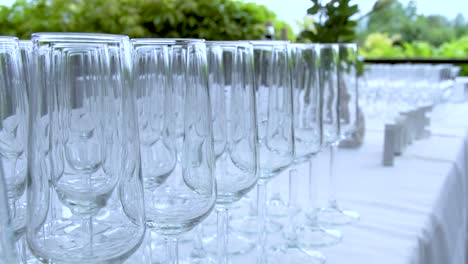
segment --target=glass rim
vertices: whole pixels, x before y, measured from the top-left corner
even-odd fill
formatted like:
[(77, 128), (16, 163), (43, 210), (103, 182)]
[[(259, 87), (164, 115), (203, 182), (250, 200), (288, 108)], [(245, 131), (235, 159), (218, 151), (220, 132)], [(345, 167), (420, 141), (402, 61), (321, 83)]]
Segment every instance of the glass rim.
[(17, 37), (13, 36), (0, 36), (0, 43), (5, 43), (18, 42), (19, 39)]
[(254, 46), (280, 46), (278, 45), (286, 46), (291, 44), (292, 43), (288, 40), (246, 40)]
[(154, 44), (156, 45), (161, 44), (186, 44), (205, 43), (205, 39), (189, 38), (133, 38), (129, 41), (133, 44)]
[(314, 49), (318, 47), (320, 43), (291, 43), (290, 46), (294, 48), (296, 47), (310, 49)]
[(357, 48), (358, 46), (358, 44), (357, 43), (353, 43), (349, 42), (350, 43), (338, 43), (339, 48), (340, 47), (344, 47)]
[(128, 36), (124, 35), (113, 34), (97, 33), (73, 32), (36, 32), (31, 34), (31, 40), (34, 41), (57, 42), (119, 42), (123, 40), (128, 40), (129, 38)]
[(230, 40), (214, 40), (212, 41), (206, 41), (206, 45), (209, 46), (213, 46), (217, 45), (222, 46), (243, 47), (250, 48), (248, 47), (252, 47), (252, 43), (251, 45), (250, 41), (236, 40), (228, 41)]

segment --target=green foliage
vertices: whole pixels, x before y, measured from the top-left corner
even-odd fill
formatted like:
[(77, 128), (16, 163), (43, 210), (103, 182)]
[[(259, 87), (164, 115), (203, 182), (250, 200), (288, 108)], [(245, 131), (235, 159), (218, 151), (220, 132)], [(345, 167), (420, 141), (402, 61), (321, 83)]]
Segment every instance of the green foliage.
[(313, 21), (313, 27), (306, 28), (299, 34), (298, 39), (301, 41), (309, 40), (308, 41), (323, 43), (333, 43), (352, 42), (355, 38), (355, 33), (354, 29), (357, 25), (357, 21), (351, 18), (359, 11), (357, 5), (351, 5), (349, 0), (332, 0), (325, 4), (321, 4), (319, 0), (311, 0), (313, 4), (312, 7), (307, 10), (307, 15), (318, 16), (318, 19)]
[(232, 0), (29, 0), (17, 0), (11, 7), (0, 6), (0, 31), (5, 35), (15, 35), (21, 38), (29, 38), (32, 32), (46, 31), (53, 32), (98, 32), (120, 34), (125, 34), (131, 37), (159, 37), (202, 38), (213, 40), (260, 39), (264, 33), (264, 25), (266, 21), (272, 21), (279, 35), (281, 26), (288, 28), (288, 35), (292, 40), (294, 36), (291, 27), (284, 22), (277, 19), (275, 13), (262, 5)]
[(433, 46), (439, 47), (442, 43), (452, 41), (468, 33), (468, 23), (461, 13), (452, 21), (441, 15), (433, 15), (425, 16), (417, 13), (416, 0), (410, 0), (406, 6), (396, 0), (378, 0), (374, 6), (371, 12), (364, 17), (360, 22), (358, 37), (358, 43), (363, 44), (368, 34), (380, 32), (386, 33), (392, 36), (399, 35), (402, 42), (426, 42)]
[[(439, 47), (433, 47), (430, 43), (417, 41), (411, 43), (407, 42), (400, 43), (385, 33), (373, 33), (368, 36), (364, 45), (360, 47), (359, 52), (360, 55), (367, 58), (446, 58), (468, 58), (468, 33), (467, 35), (456, 40), (444, 43)], [(468, 65), (464, 65), (461, 74), (464, 75), (468, 75)]]
[(398, 58), (405, 57), (401, 48), (394, 45), (395, 40), (389, 37), (387, 33), (371, 33), (367, 38), (364, 44), (360, 49), (360, 54), (367, 58)]

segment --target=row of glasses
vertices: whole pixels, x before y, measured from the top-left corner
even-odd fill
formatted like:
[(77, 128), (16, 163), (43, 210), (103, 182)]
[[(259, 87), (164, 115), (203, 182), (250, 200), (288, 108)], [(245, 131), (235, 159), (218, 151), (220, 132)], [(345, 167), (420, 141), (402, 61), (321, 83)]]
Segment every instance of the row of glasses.
[[(165, 237), (166, 250), (162, 263), (178, 263), (177, 236), (190, 230), (210, 213), (216, 201), (218, 216), (218, 263), (228, 263), (227, 205), (238, 200), (255, 185), (258, 176), (259, 263), (270, 262), (266, 241), (266, 182), (296, 162), (307, 160), (319, 150), (325, 130), (322, 120), (324, 96), (329, 99), (333, 91), (324, 92), (326, 88), (316, 75), (327, 56), (326, 45), (299, 45), (294, 49), (288, 42), (210, 42), (206, 44), (201, 40), (151, 39), (135, 39), (130, 42), (127, 37), (118, 35), (37, 33), (32, 36), (34, 55), (31, 59), (30, 84), (26, 91), (30, 98), (31, 122), (29, 204), (28, 231), (27, 236), (30, 249), (39, 260), (57, 262), (122, 263), (143, 243), (145, 228)], [(153, 263), (151, 235), (148, 231), (145, 256)], [(305, 259), (322, 263), (325, 258), (308, 250)], [(292, 169), (289, 180), (295, 183), (298, 174)], [(289, 207), (289, 219), (298, 211)], [(214, 164), (218, 167), (215, 184)], [(288, 246), (293, 245), (287, 236)], [(299, 117), (294, 121), (296, 110)], [(297, 243), (292, 248), (300, 249)]]
[(366, 80), (362, 85), (362, 96), (360, 96), (360, 102), (367, 117), (371, 119), (372, 123), (382, 124), (378, 120), (390, 122), (401, 112), (413, 110), (418, 107), (422, 107), (436, 105), (444, 101), (444, 97), (450, 92), (450, 87), (454, 84), (449, 73), (454, 66), (448, 65), (400, 64), (373, 64), (366, 65), (363, 79)]

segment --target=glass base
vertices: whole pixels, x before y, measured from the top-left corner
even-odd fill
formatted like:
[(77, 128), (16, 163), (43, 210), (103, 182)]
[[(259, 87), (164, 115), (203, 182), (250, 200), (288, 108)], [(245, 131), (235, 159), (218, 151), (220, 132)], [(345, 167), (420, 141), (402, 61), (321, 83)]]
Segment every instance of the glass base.
[(280, 194), (274, 194), (272, 198), (268, 201), (267, 205), (268, 209), (267, 208), (268, 216), (279, 217), (286, 217), (288, 214), (288, 206), (286, 202), (281, 198)]
[(317, 251), (304, 251), (299, 248), (295, 247), (287, 246), (273, 248), (269, 251), (268, 258), (268, 264), (282, 264), (286, 263), (293, 264), (321, 264), (326, 263), (326, 259), (324, 255)]
[[(228, 250), (227, 254), (232, 256), (233, 255), (242, 255), (247, 253), (254, 249), (255, 245), (254, 240), (252, 240), (235, 231), (230, 231), (228, 237), (228, 246), (227, 250)], [(204, 238), (204, 243), (206, 251), (215, 256), (217, 252), (217, 235), (215, 234), (205, 239)]]
[(305, 251), (308, 252), (309, 249), (320, 247), (326, 247), (336, 245), (342, 241), (342, 235), (339, 230), (327, 229), (322, 228), (318, 226), (309, 226), (305, 225), (298, 228), (297, 233), (301, 235), (298, 238), (298, 243), (300, 248)]
[(317, 215), (319, 223), (325, 226), (339, 226), (351, 224), (358, 221), (360, 217), (359, 213), (353, 211), (347, 210), (342, 210), (338, 208), (333, 207), (330, 207), (322, 209), (317, 213)]
[(196, 257), (190, 256), (189, 257), (182, 259), (180, 259), (178, 263), (181, 264), (216, 264), (216, 260), (214, 258), (207, 256), (203, 258), (199, 257)]
[[(230, 222), (230, 226), (233, 230), (238, 232), (244, 234), (250, 235), (257, 234), (259, 228), (257, 218), (256, 216), (248, 216), (238, 219), (232, 219)], [(266, 222), (267, 228), (266, 227), (267, 231), (268, 234), (275, 233), (281, 231), (283, 227), (281, 223), (274, 221), (271, 219), (267, 219), (267, 224)]]

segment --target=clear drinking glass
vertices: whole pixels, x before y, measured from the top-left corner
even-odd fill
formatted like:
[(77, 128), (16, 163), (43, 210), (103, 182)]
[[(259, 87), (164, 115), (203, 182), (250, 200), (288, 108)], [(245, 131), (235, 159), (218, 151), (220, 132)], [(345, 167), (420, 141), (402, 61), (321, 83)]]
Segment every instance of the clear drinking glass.
[(257, 132), (254, 79), (253, 70), (253, 50), (250, 42), (228, 41), (207, 42), (210, 87), (213, 116), (213, 126), (214, 146), (216, 157), (217, 211), (218, 222), (217, 239), (217, 263), (228, 263), (229, 248), (244, 246), (229, 243), (229, 226), (228, 222), (229, 218), (228, 209), (231, 204), (239, 200), (257, 184)]
[[(340, 141), (351, 136), (355, 132), (356, 128), (358, 100), (357, 97), (357, 81), (356, 68), (357, 48), (356, 44), (347, 44), (331, 44), (333, 48), (330, 50), (326, 44), (322, 49), (322, 54), (328, 58), (328, 53), (333, 54), (329, 65), (334, 67), (337, 70), (336, 77), (328, 78), (325, 69), (322, 74), (324, 78), (323, 86), (326, 112), (324, 110), (324, 130), (328, 131), (326, 143), (328, 143), (330, 153), (329, 174), (329, 191), (328, 206), (322, 209), (318, 214), (319, 221), (325, 225), (342, 225), (351, 223), (359, 219), (359, 214), (353, 211), (341, 209), (338, 204), (336, 196), (336, 175), (334, 171), (335, 161), (334, 163), (336, 149)], [(328, 60), (322, 62), (328, 64)], [(327, 102), (331, 102), (329, 106)]]
[[(296, 228), (296, 221), (290, 221), (289, 227), (284, 230), (285, 244), (277, 250), (282, 256), (292, 260), (295, 263), (303, 262), (318, 263), (322, 263), (326, 260), (321, 253), (310, 248), (316, 246), (322, 246), (337, 243), (341, 238), (338, 232), (324, 229), (319, 226), (315, 216), (317, 210), (315, 198), (314, 199), (317, 188), (311, 165), (316, 154), (321, 150), (322, 142), (322, 116), (321, 116), (323, 104), (321, 98), (321, 92), (318, 79), (319, 63), (318, 44), (297, 44), (291, 44), (291, 51), (293, 64), (292, 73), (294, 114), (295, 164), (297, 165), (305, 162), (309, 162), (309, 192), (310, 200), (306, 209), (307, 222)], [(300, 210), (289, 205), (289, 219), (293, 219)], [(295, 169), (291, 169), (290, 176), (290, 182), (294, 182), (294, 175), (298, 174)], [(291, 196), (298, 191), (294, 186), (290, 186), (290, 190)], [(302, 249), (307, 249), (305, 255)]]
[(258, 249), (258, 263), (267, 263), (268, 259), (267, 254), (266, 242), (267, 232), (266, 226), (267, 214), (267, 208), (266, 203), (267, 197), (266, 186), (269, 180), (273, 178), (292, 164), (294, 157), (293, 108), (292, 98), (291, 65), (289, 42), (285, 41), (252, 41), (254, 52), (254, 68), (256, 91), (256, 99), (258, 134), (259, 164), (259, 180), (257, 186), (257, 190), (258, 194), (257, 203), (259, 230), (258, 234), (259, 238)]
[(50, 263), (123, 263), (140, 245), (145, 233), (145, 220), (138, 130), (135, 103), (135, 92), (132, 83), (129, 37), (118, 35), (75, 33), (33, 33), (32, 38), (34, 49), (30, 123), (31, 127), (29, 160), (31, 177), (28, 186), (28, 221), (27, 240), (31, 251), (40, 261)]
[(0, 103), (2, 106), (0, 110), (0, 149), (2, 170), (5, 180), (6, 188), (6, 192), (15, 238), (19, 239), (25, 230), (26, 218), (26, 197), (25, 193), (27, 172), (28, 120), (28, 109), (25, 78), (23, 74), (18, 39), (14, 37), (0, 37), (0, 91), (2, 95), (0, 98)]
[[(204, 40), (190, 39), (132, 39), (134, 59), (134, 63), (139, 64), (136, 69), (145, 70), (136, 72), (136, 76), (154, 76), (160, 80), (153, 84), (162, 86), (154, 89), (155, 96), (162, 97), (155, 104), (160, 104), (163, 99), (166, 104), (152, 107), (164, 107), (168, 114), (166, 118), (170, 122), (167, 126), (169, 145), (174, 145), (178, 159), (173, 170), (163, 177), (159, 177), (158, 184), (146, 184), (155, 178), (149, 174), (144, 174), (145, 190), (146, 225), (151, 230), (163, 236), (166, 246), (166, 255), (163, 263), (178, 263), (178, 236), (191, 230), (211, 213), (216, 200), (216, 188), (214, 172), (214, 158), (212, 120), (208, 80), (208, 71), (206, 47)], [(165, 130), (156, 130), (148, 133), (154, 137), (163, 137)], [(144, 128), (141, 124), (140, 130)]]

